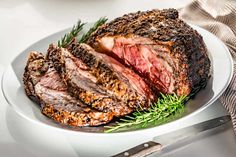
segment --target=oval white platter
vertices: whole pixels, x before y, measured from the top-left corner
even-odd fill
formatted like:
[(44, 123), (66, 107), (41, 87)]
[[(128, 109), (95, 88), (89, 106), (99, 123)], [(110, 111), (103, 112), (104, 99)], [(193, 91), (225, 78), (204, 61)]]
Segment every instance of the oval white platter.
[[(24, 92), (23, 84), (22, 79), (24, 68), (26, 64), (27, 56), (30, 51), (34, 50), (45, 53), (50, 43), (55, 42), (66, 32), (69, 30), (65, 30), (49, 36), (39, 41), (32, 45), (20, 54), (14, 60), (5, 72), (2, 81), (2, 88), (4, 95), (6, 99), (14, 110), (24, 117), (41, 125), (47, 125), (59, 128), (70, 130), (70, 128), (64, 127), (53, 122), (40, 113), (40, 110), (37, 104), (28, 99)], [(192, 26), (202, 35), (205, 42), (207, 46), (212, 66), (212, 76), (209, 81), (206, 88), (200, 91), (194, 99), (189, 101), (186, 106), (186, 112), (180, 120), (188, 117), (199, 112), (209, 105), (213, 103), (222, 93), (228, 85), (232, 77), (233, 64), (231, 56), (228, 50), (224, 44), (216, 37), (212, 34), (205, 30), (196, 26)], [(80, 131), (91, 132), (95, 132), (100, 129), (95, 129), (87, 128), (85, 129), (80, 129)], [(86, 25), (83, 31), (86, 31), (90, 26)], [(77, 130), (76, 128), (71, 130)]]

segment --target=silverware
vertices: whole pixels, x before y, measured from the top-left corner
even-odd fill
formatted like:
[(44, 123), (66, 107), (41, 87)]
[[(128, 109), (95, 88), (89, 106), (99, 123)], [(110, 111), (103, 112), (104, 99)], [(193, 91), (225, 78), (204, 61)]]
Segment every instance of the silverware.
[(118, 154), (113, 156), (114, 157), (144, 157), (151, 154), (155, 152), (159, 152), (164, 148), (171, 146), (171, 145), (180, 143), (184, 141), (188, 141), (189, 139), (194, 137), (203, 132), (217, 127), (222, 125), (225, 124), (231, 120), (230, 115), (225, 115), (227, 116), (224, 116), (206, 121), (192, 125), (193, 126), (186, 127), (173, 132), (169, 133), (156, 137), (154, 137), (153, 141), (149, 141), (134, 147), (130, 149)]

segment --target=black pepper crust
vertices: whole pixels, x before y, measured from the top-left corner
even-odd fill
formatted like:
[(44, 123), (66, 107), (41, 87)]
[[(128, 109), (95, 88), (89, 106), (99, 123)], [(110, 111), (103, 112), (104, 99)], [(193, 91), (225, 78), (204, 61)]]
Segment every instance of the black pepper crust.
[(96, 49), (99, 50), (97, 42), (99, 39), (105, 36), (127, 36), (134, 35), (147, 38), (152, 40), (160, 44), (168, 45), (172, 56), (174, 60), (178, 63), (179, 71), (175, 71), (177, 89), (177, 93), (181, 93), (182, 87), (187, 88), (191, 91), (191, 94), (193, 94), (200, 90), (201, 88), (206, 86), (207, 81), (210, 76), (210, 68), (211, 64), (207, 54), (207, 50), (205, 44), (201, 35), (182, 20), (178, 18), (178, 11), (174, 9), (165, 9), (163, 10), (156, 10), (146, 11), (127, 14), (121, 17), (115, 19), (110, 22), (99, 27), (96, 32), (94, 32), (88, 40), (87, 43)]

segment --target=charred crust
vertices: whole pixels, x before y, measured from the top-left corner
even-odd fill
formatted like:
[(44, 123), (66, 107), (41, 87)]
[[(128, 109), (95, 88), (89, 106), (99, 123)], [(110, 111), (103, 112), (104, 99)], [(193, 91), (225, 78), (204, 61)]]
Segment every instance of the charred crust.
[(42, 113), (48, 117), (52, 118), (52, 119), (61, 124), (73, 126), (96, 126), (104, 124), (112, 120), (113, 116), (111, 113), (104, 113), (96, 111), (86, 113), (76, 112), (70, 112), (60, 109), (56, 109), (52, 106), (54, 105), (47, 105), (42, 108)]
[(24, 70), (23, 76), (23, 80), (25, 92), (28, 97), (35, 102), (39, 104), (39, 100), (35, 92), (34, 87), (39, 80), (39, 78), (43, 75), (44, 75), (48, 68), (48, 64), (46, 64), (44, 57), (42, 54), (34, 51), (32, 53), (31, 51), (28, 57), (28, 60), (26, 64), (26, 66)]

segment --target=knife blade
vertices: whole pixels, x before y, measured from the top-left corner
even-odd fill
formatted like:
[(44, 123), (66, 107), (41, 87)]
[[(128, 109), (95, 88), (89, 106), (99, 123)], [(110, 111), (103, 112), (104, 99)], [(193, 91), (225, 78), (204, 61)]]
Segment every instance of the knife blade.
[(199, 123), (195, 124), (191, 126), (185, 127), (175, 131), (159, 136), (153, 138), (153, 141), (149, 141), (136, 146), (130, 149), (120, 153), (113, 156), (111, 157), (144, 157), (151, 154), (155, 152), (159, 152), (164, 148), (182, 141), (186, 141), (198, 135), (199, 134), (211, 129), (218, 127), (230, 121), (231, 119), (230, 115), (220, 117), (216, 118)]

